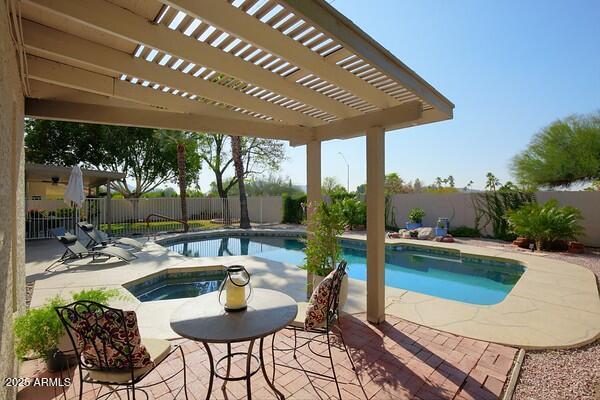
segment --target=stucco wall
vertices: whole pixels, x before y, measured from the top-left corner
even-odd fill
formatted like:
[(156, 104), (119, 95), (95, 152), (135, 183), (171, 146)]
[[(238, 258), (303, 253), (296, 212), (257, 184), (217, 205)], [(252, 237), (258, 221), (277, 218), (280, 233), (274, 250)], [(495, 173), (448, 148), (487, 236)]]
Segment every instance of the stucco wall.
[(10, 38), (5, 1), (0, 1), (0, 172), (0, 379), (0, 399), (10, 399), (15, 397), (16, 393), (3, 385), (4, 377), (18, 376), (13, 347), (12, 324), (15, 313), (23, 312), (25, 291), (24, 286), (25, 277), (24, 264), (24, 224), (23, 193), (24, 169), (23, 133), (23, 99), (15, 50)]
[[(465, 226), (474, 227), (475, 213), (471, 194), (461, 193), (440, 194), (428, 193), (417, 193), (413, 194), (403, 194), (394, 196), (393, 201), (397, 225), (402, 226), (406, 220), (411, 207), (421, 207), (426, 213), (423, 223), (427, 226), (435, 226), (438, 217), (450, 217), (451, 226)], [(589, 246), (600, 247), (600, 192), (586, 192), (554, 191), (552, 192), (537, 192), (536, 196), (538, 203), (544, 203), (552, 198), (556, 199), (563, 205), (571, 205), (581, 210), (584, 220), (585, 236), (578, 239)]]

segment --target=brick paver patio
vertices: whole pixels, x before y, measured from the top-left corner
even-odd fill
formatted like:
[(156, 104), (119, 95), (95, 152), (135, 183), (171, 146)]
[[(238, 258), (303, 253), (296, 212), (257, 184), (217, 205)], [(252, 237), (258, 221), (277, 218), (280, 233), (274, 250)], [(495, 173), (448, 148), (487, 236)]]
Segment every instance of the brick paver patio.
[[(357, 368), (358, 376), (353, 372), (344, 352), (334, 350), (336, 370), (344, 399), (410, 399), (433, 400), (437, 399), (478, 400), (497, 399), (501, 394), (511, 368), (517, 349), (452, 335), (389, 316), (386, 322), (376, 327), (365, 322), (365, 314), (343, 316), (344, 335)], [(314, 356), (305, 346), (298, 353), (297, 361), (293, 359), (291, 352), (275, 352), (278, 362), (292, 367), (276, 367), (275, 384), (288, 399), (319, 399), (338, 398), (334, 382), (313, 377), (301, 369), (330, 374), (329, 359)], [(201, 344), (185, 340), (178, 340), (185, 350), (188, 369), (187, 387), (190, 399), (205, 399), (209, 375), (207, 356)], [(61, 387), (23, 387), (18, 395), (19, 400), (66, 398), (76, 398), (79, 390), (76, 371), (69, 371), (75, 382), (64, 393)], [(246, 390), (244, 382), (229, 382), (225, 390), (221, 389), (221, 381), (216, 378), (211, 399), (232, 399), (245, 398)], [(182, 376), (171, 382), (155, 386), (148, 390), (149, 399), (171, 399), (183, 384)], [(146, 378), (146, 383), (155, 382), (181, 367), (181, 359), (175, 353)], [(262, 376), (259, 372), (252, 379), (253, 399), (275, 399)], [(43, 364), (39, 362), (27, 362), (21, 369), (22, 377), (55, 376), (43, 371)], [(280, 347), (293, 343), (291, 332), (284, 331), (277, 334), (275, 346)], [(264, 342), (267, 371), (272, 371), (270, 339)], [(245, 367), (245, 359), (239, 359), (232, 365), (232, 375), (239, 375)], [(85, 399), (95, 398), (100, 387), (87, 385)], [(325, 351), (323, 345), (317, 344), (311, 348), (317, 352)], [(220, 345), (214, 355), (217, 360), (224, 350)], [(233, 346), (244, 352), (245, 345)], [(141, 392), (137, 398), (146, 397)], [(181, 392), (178, 398), (184, 398)]]

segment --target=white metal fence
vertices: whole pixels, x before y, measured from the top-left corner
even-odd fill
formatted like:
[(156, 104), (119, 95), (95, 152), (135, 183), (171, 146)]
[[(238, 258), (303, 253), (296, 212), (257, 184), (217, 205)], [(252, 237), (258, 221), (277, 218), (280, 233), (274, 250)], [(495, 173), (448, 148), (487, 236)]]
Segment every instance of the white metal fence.
[[(149, 215), (156, 214), (174, 219), (181, 219), (181, 204), (179, 198), (112, 199), (109, 207), (105, 198), (88, 198), (80, 210), (70, 208), (61, 200), (26, 200), (26, 239), (51, 238), (53, 229), (61, 226), (74, 233), (76, 225), (79, 221), (88, 221), (103, 230), (110, 231), (116, 235), (143, 235), (151, 233), (178, 230), (182, 228), (181, 223), (164, 219), (160, 217), (151, 217), (149, 228), (145, 221)], [(187, 209), (190, 230), (197, 230), (235, 224), (239, 221), (240, 207), (238, 198), (188, 198)], [(282, 220), (282, 201), (280, 196), (248, 198), (248, 209), (251, 222), (259, 224), (278, 223)]]

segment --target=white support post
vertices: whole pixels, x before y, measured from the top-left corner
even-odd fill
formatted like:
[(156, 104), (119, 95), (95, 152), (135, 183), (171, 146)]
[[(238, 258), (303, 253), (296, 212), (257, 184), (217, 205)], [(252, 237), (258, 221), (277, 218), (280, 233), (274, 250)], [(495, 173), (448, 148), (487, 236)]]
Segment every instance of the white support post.
[(385, 259), (385, 214), (384, 210), (385, 206), (384, 184), (385, 170), (385, 130), (380, 127), (372, 127), (367, 130), (366, 141), (367, 175), (367, 303), (367, 320), (371, 323), (377, 324), (385, 320), (385, 271), (384, 267)]
[(322, 200), (321, 191), (321, 141), (312, 141), (307, 144), (307, 203), (317, 203)]

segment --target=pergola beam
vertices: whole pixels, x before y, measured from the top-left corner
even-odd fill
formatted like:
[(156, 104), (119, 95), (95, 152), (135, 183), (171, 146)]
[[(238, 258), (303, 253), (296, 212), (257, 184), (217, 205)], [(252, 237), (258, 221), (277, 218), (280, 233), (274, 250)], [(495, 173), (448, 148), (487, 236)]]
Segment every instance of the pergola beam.
[(299, 84), (291, 82), (276, 74), (212, 46), (158, 24), (153, 24), (146, 19), (123, 8), (103, 0), (23, 0), (26, 4), (42, 8), (44, 12), (55, 13), (107, 34), (116, 36), (136, 44), (140, 44), (163, 51), (176, 57), (220, 72), (311, 106), (339, 117), (355, 115), (354, 109)]
[(27, 99), (25, 105), (25, 114), (29, 117), (87, 123), (167, 129), (197, 132), (207, 131), (235, 135), (286, 140), (311, 135), (311, 128), (284, 126), (267, 122), (257, 122), (237, 120), (232, 120), (206, 115), (177, 113), (162, 111), (152, 111), (129, 108), (104, 106), (48, 100)]
[(92, 104), (115, 107), (134, 108), (148, 110), (156, 110), (156, 107), (146, 105), (129, 101), (82, 91), (32, 79), (30, 79), (29, 84), (30, 90), (29, 97), (35, 99), (41, 99), (65, 102), (74, 103)]
[(224, 31), (239, 37), (259, 48), (263, 49), (301, 68), (303, 72), (312, 74), (360, 97), (373, 105), (383, 109), (399, 104), (397, 100), (376, 88), (365, 81), (339, 66), (328, 63), (325, 59), (302, 44), (285, 35), (275, 32), (273, 28), (254, 17), (224, 1), (170, 0), (159, 0), (163, 3), (180, 10), (193, 17), (208, 22)]
[(56, 85), (70, 88), (156, 107), (178, 112), (195, 113), (224, 118), (246, 120), (256, 120), (255, 118), (203, 103), (199, 101), (191, 100), (175, 95), (117, 79), (60, 63), (29, 55), (27, 57), (29, 78)]
[(80, 66), (86, 66), (105, 71), (109, 75), (115, 75), (124, 74), (154, 83), (158, 83), (168, 87), (193, 94), (219, 102), (242, 108), (279, 119), (291, 124), (311, 126), (322, 123), (322, 121), (265, 101), (239, 91), (165, 67), (133, 57), (129, 54), (29, 21), (23, 21), (25, 44), (27, 52), (57, 61), (70, 63)]
[(444, 113), (447, 117), (452, 118), (454, 104), (382, 46), (364, 32), (351, 21), (324, 0), (281, 0), (296, 14), (318, 27), (350, 50), (376, 67), (426, 102)]
[(397, 129), (401, 125), (417, 121), (422, 115), (422, 104), (418, 101), (413, 101), (383, 110), (373, 112), (357, 117), (348, 118), (315, 128), (316, 136), (318, 140), (345, 139), (365, 134), (368, 128), (375, 126), (380, 126), (387, 130)]

